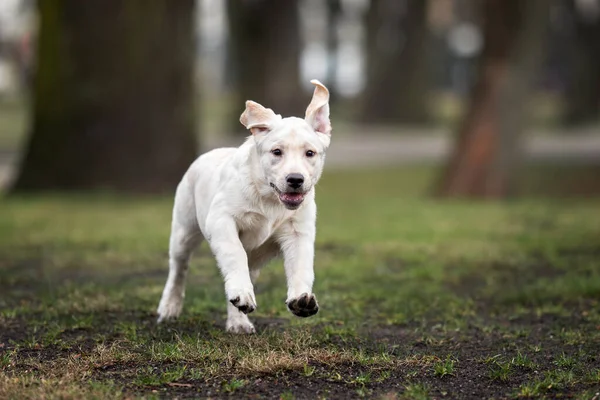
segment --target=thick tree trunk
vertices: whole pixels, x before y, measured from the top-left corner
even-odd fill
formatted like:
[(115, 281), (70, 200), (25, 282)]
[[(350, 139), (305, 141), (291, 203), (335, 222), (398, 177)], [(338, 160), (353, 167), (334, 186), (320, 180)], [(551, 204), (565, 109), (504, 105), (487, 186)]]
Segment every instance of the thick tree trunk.
[(484, 4), (484, 46), (478, 78), (466, 115), (458, 134), (456, 145), (437, 192), (443, 196), (504, 197), (515, 193), (518, 168), (520, 162), (521, 134), (525, 120), (530, 88), (543, 55), (544, 39), (548, 22), (550, 2), (546, 0), (487, 0)]
[(130, 192), (172, 191), (196, 154), (195, 126), (194, 43), (194, 0), (126, 0), (39, 0), (39, 11), (41, 16), (38, 48), (38, 66), (35, 80), (32, 131), (14, 191), (102, 189)]
[(429, 121), (428, 103), (430, 75), (430, 70), (428, 49), (429, 37), (426, 21), (428, 1), (424, 0), (372, 0), (366, 16), (366, 50), (367, 74), (363, 108), (360, 117), (362, 122), (391, 124), (398, 123), (423, 123)]
[[(230, 36), (229, 44), (230, 60), (234, 67), (236, 95), (234, 104), (232, 121), (238, 121), (246, 100), (253, 100), (285, 116), (303, 116), (306, 107), (305, 100), (300, 94), (299, 69), (300, 39), (298, 1), (294, 0), (228, 0), (227, 4)], [(239, 123), (233, 127), (239, 131)]]
[(600, 18), (590, 19), (578, 13), (575, 9), (573, 0), (568, 2), (575, 25), (575, 38), (569, 59), (569, 74), (568, 85), (565, 98), (565, 111), (564, 120), (567, 125), (574, 125), (592, 122), (600, 118)]

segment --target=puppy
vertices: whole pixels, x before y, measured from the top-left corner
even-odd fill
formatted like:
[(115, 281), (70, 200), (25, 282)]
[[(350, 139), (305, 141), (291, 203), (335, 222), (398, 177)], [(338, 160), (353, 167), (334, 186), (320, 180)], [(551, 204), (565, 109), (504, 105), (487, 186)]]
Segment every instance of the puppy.
[(260, 268), (273, 258), (282, 255), (287, 282), (287, 307), (295, 316), (308, 317), (317, 313), (319, 308), (316, 297), (312, 292), (314, 277), (313, 265), (316, 215), (315, 186), (322, 174), (326, 150), (330, 144), (331, 128), (329, 117), (329, 92), (323, 84), (316, 80), (312, 80), (315, 89), (304, 119), (293, 117), (284, 118), (256, 102), (248, 101), (239, 121), (253, 134), (238, 148), (220, 148), (201, 155), (190, 167), (177, 187), (173, 212), (169, 252), (169, 274), (158, 308), (158, 322), (178, 317), (182, 309), (189, 260), (192, 252), (203, 240), (207, 241), (215, 257), (224, 279), (227, 302), (227, 331), (237, 333), (252, 333), (256, 330), (247, 315), (257, 308), (253, 285), (259, 275)]

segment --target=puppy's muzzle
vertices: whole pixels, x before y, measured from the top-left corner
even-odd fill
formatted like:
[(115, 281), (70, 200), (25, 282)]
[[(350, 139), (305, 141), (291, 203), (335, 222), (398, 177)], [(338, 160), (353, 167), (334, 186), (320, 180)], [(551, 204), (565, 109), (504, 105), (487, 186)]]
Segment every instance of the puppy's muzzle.
[[(287, 209), (294, 210), (298, 208), (302, 203), (306, 194), (301, 190), (302, 183), (293, 180), (291, 185), (288, 180), (288, 190), (284, 191), (279, 190), (276, 185), (270, 182), (270, 186), (274, 189), (278, 196), (280, 200)], [(296, 188), (292, 187), (292, 184), (297, 186)]]

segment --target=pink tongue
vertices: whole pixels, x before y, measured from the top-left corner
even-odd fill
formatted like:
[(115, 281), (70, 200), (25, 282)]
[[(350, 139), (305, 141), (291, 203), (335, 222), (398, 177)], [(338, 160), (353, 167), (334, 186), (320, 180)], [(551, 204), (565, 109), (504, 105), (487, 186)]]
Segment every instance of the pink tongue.
[(282, 200), (289, 201), (298, 201), (303, 199), (303, 194), (299, 193), (283, 193), (281, 196)]

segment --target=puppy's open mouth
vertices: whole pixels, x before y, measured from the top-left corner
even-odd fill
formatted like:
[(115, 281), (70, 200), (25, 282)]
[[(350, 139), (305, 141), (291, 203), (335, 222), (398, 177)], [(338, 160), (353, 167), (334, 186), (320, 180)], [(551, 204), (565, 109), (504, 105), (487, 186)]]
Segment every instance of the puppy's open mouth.
[(283, 192), (278, 189), (273, 183), (270, 183), (270, 186), (275, 190), (278, 195), (281, 202), (289, 209), (295, 209), (299, 207), (304, 200), (305, 194), (298, 192)]

